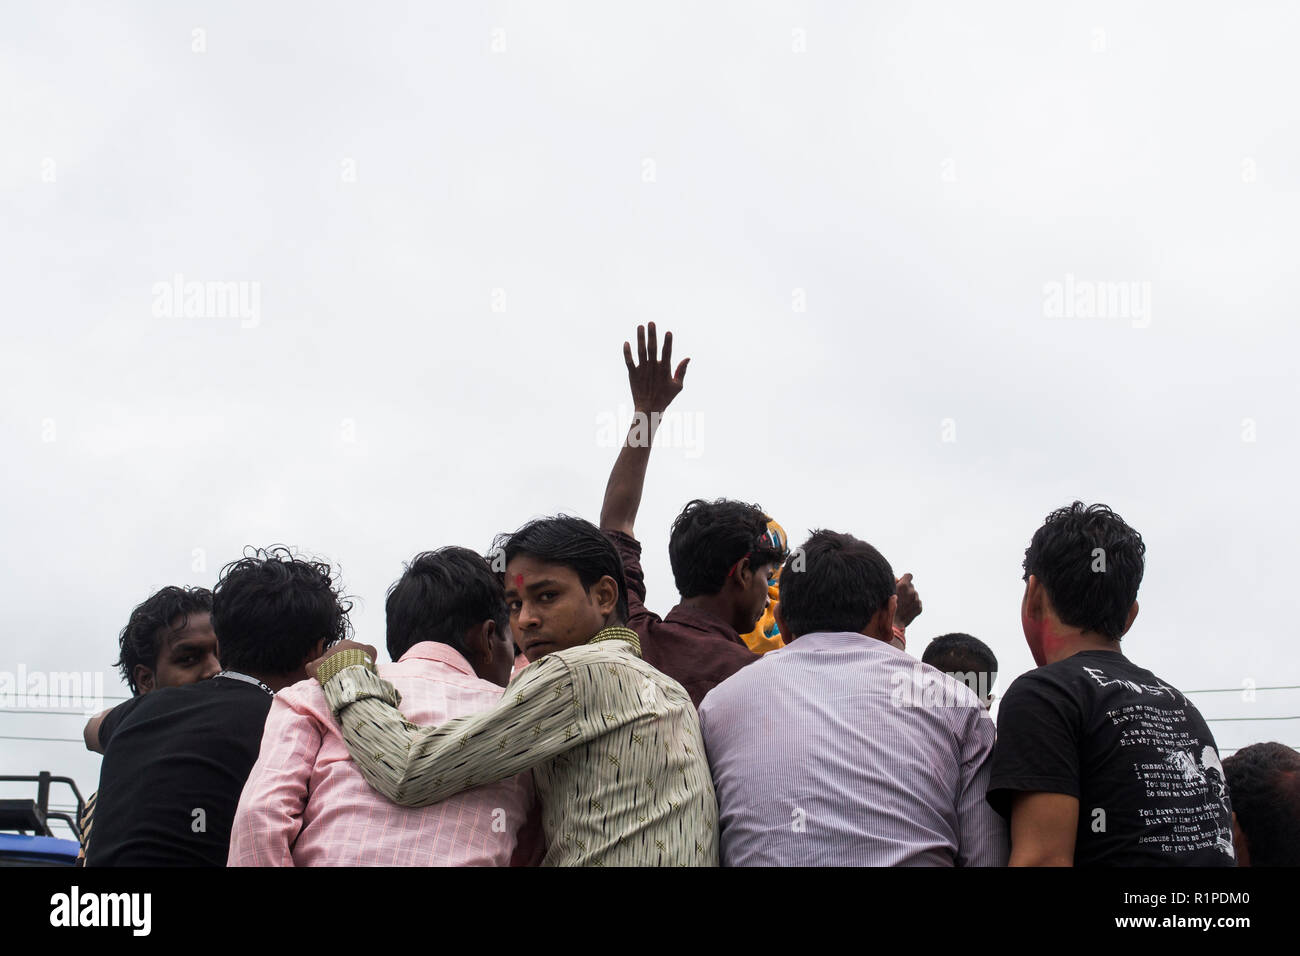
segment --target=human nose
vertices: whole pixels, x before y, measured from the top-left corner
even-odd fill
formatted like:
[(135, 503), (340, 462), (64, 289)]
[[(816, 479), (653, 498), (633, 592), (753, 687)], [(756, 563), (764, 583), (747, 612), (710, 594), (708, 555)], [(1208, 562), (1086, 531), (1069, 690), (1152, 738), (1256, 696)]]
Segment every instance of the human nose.
[(517, 618), (517, 625), (520, 629), (525, 630), (532, 629), (540, 626), (541, 622), (540, 616), (537, 612), (537, 607), (536, 603), (525, 600), (521, 600)]

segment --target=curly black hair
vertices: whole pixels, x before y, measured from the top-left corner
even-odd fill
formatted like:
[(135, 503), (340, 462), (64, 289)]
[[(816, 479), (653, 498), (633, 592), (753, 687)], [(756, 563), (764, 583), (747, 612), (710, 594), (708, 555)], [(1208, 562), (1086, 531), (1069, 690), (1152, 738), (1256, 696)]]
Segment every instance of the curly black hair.
[(672, 525), (669, 542), (669, 558), (677, 588), (682, 598), (718, 594), (726, 584), (729, 571), (743, 558), (750, 557), (751, 567), (780, 563), (784, 556), (767, 536), (769, 518), (759, 506), (726, 499), (711, 501), (696, 499), (687, 503)]
[(328, 647), (349, 636), (351, 602), (341, 594), (336, 575), (329, 564), (297, 556), (288, 546), (274, 545), (265, 549), (245, 548), (244, 557), (225, 566), (213, 591), (212, 621), (218, 640), (222, 667), (252, 674), (288, 675), (297, 669), (322, 638)]
[(813, 531), (809, 539), (786, 560), (780, 579), (780, 608), (790, 640), (808, 634), (820, 632), (861, 632), (897, 592), (893, 570), (882, 554), (871, 545), (848, 534), (819, 529)]
[(1053, 511), (1034, 535), (1023, 559), (1024, 580), (1032, 574), (1041, 582), (1062, 624), (1120, 640), (1144, 573), (1145, 544), (1140, 534), (1103, 503), (1086, 506), (1077, 500), (1068, 507)]
[(1222, 761), (1231, 802), (1238, 824), (1246, 836), (1250, 865), (1255, 866), (1300, 866), (1300, 753), (1280, 743), (1270, 742), (1248, 745)]
[(119, 657), (115, 664), (134, 697), (140, 694), (134, 674), (137, 664), (155, 669), (164, 634), (168, 630), (182, 630), (191, 614), (211, 612), (213, 604), (213, 594), (207, 588), (168, 586), (153, 594), (134, 609), (119, 636)]

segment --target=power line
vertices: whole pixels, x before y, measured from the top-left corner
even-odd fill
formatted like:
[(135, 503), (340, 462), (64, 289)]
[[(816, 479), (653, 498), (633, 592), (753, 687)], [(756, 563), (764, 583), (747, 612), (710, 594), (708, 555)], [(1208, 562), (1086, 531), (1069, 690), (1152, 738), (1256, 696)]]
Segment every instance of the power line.
[(0, 735), (0, 739), (34, 741), (67, 742), (79, 743), (84, 745), (85, 741), (81, 738), (47, 737), (42, 737), (18, 735)]
[(1243, 717), (1206, 718), (1207, 722), (1251, 721), (1271, 721), (1294, 720), (1300, 720), (1300, 714), (1293, 716), (1277, 716)]
[(1209, 693), (1220, 693), (1254, 691), (1289, 690), (1300, 689), (1300, 685), (1272, 685), (1274, 686), (1254, 687), (1244, 687), (1240, 686), (1231, 688), (1218, 688), (1194, 690), (1183, 691), (1184, 694)]

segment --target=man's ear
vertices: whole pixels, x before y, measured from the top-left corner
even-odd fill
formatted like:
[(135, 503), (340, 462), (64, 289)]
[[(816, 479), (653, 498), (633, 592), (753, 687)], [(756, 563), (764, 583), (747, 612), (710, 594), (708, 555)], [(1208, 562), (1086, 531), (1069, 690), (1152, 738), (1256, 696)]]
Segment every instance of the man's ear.
[(1025, 613), (1030, 621), (1043, 621), (1047, 615), (1047, 598), (1045, 590), (1036, 575), (1031, 574), (1027, 581), (1024, 603)]
[(304, 667), (308, 663), (321, 657), (325, 654), (326, 650), (327, 639), (323, 638), (314, 644), (312, 649), (303, 660)]
[(798, 636), (789, 634), (787, 626), (784, 619), (784, 614), (782, 608), (782, 604), (778, 601), (773, 609), (773, 614), (781, 637), (787, 644)]
[(1127, 633), (1132, 626), (1135, 620), (1139, 610), (1139, 604), (1135, 600), (1129, 611), (1123, 631), (1121, 635), (1122, 636)]
[(739, 561), (732, 576), (736, 583), (742, 590), (747, 591), (753, 586), (754, 577), (756, 576), (756, 569), (752, 564), (750, 556), (747, 555)]
[(133, 667), (132, 675), (135, 685), (141, 694), (147, 693), (155, 689), (156, 676), (153, 670), (145, 665), (141, 664), (137, 664)]
[(477, 672), (479, 663), (486, 664), (492, 663), (495, 639), (497, 633), (496, 622), (489, 619), (467, 629), (463, 637), (464, 645), (469, 652), (468, 659)]
[(604, 575), (594, 584), (590, 592), (593, 601), (601, 615), (607, 617), (616, 611), (618, 606), (618, 584), (612, 576)]

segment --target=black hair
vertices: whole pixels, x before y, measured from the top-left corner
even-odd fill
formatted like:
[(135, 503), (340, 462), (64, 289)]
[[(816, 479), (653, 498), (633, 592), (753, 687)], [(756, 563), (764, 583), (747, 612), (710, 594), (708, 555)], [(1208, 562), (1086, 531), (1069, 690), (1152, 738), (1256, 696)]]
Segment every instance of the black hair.
[(986, 692), (991, 689), (998, 670), (998, 662), (992, 650), (983, 642), (969, 634), (956, 632), (935, 637), (927, 646), (922, 655), (922, 662), (949, 674), (988, 674)]
[(505, 603), (501, 577), (493, 573), (484, 557), (466, 548), (451, 546), (418, 554), (405, 566), (403, 575), (389, 589), (385, 606), (387, 646), (391, 658), (396, 661), (418, 642), (431, 641), (447, 644), (468, 658), (463, 639), (466, 631), (488, 620), (494, 621), (500, 634), (508, 633), (509, 613)]
[(493, 554), (503, 555), (507, 565), (516, 555), (526, 554), (541, 561), (570, 568), (576, 573), (582, 585), (588, 592), (604, 575), (613, 578), (617, 585), (617, 614), (619, 623), (626, 622), (628, 615), (627, 586), (622, 560), (616, 547), (595, 525), (581, 518), (564, 515), (532, 520), (513, 533), (498, 535), (494, 542)]
[(1024, 580), (1032, 574), (1040, 581), (1062, 623), (1115, 640), (1121, 639), (1144, 572), (1145, 545), (1140, 534), (1104, 504), (1086, 505), (1076, 500), (1071, 506), (1054, 511), (1034, 534), (1024, 556)]
[(296, 671), (322, 638), (328, 647), (351, 634), (348, 613), (353, 605), (341, 595), (334, 572), (327, 563), (296, 556), (287, 546), (275, 545), (265, 549), (246, 548), (244, 557), (225, 566), (213, 591), (212, 621), (219, 643), (219, 656), (223, 668), (252, 674), (285, 675)]
[(165, 631), (183, 630), (191, 614), (212, 612), (213, 594), (207, 588), (168, 586), (153, 594), (134, 609), (119, 636), (120, 655), (116, 663), (133, 696), (140, 694), (134, 675), (135, 666), (142, 665), (155, 670)]
[(711, 502), (696, 499), (687, 503), (672, 525), (669, 541), (669, 556), (676, 586), (682, 598), (717, 594), (724, 588), (730, 570), (742, 559), (749, 555), (751, 567), (756, 568), (764, 564), (778, 564), (783, 558), (782, 552), (773, 546), (767, 535), (769, 517), (756, 505), (724, 499)]
[(1249, 745), (1222, 761), (1232, 807), (1247, 840), (1250, 865), (1255, 866), (1300, 866), (1300, 753), (1280, 743), (1269, 742)]
[(791, 552), (782, 569), (780, 580), (780, 609), (790, 638), (817, 632), (861, 632), (897, 592), (896, 581), (890, 564), (873, 546), (850, 535), (826, 530), (815, 530), (801, 547)]

